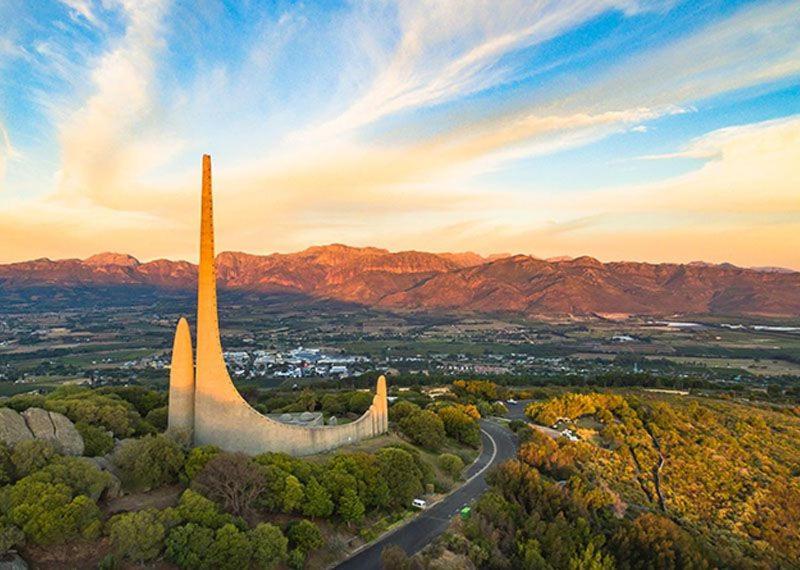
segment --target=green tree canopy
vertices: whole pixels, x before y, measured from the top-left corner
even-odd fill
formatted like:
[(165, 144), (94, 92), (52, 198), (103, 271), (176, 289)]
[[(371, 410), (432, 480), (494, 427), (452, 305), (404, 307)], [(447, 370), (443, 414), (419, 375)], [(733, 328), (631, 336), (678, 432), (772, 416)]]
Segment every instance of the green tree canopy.
[(314, 549), (319, 548), (324, 544), (321, 533), (318, 528), (313, 522), (303, 519), (304, 520), (294, 521), (289, 524), (287, 528), (287, 536), (292, 547), (297, 548), (307, 553)]
[(248, 535), (252, 546), (253, 556), (253, 560), (257, 567), (268, 570), (287, 558), (288, 540), (277, 526), (267, 523), (260, 523), (256, 527), (249, 531)]
[(110, 537), (114, 553), (118, 556), (126, 558), (139, 563), (150, 561), (158, 557), (162, 551), (166, 534), (166, 530), (158, 511), (154, 509), (146, 509), (139, 511), (120, 514), (111, 518), (107, 524), (107, 531)]
[(114, 455), (114, 461), (123, 473), (123, 482), (129, 486), (148, 490), (177, 482), (178, 476), (183, 468), (185, 459), (184, 451), (178, 443), (164, 435), (149, 435), (139, 439), (127, 441)]
[(327, 517), (332, 514), (334, 507), (333, 503), (327, 490), (318, 481), (315, 477), (312, 477), (306, 485), (305, 490), (305, 500), (303, 506), (303, 512), (306, 516), (315, 517)]
[(400, 428), (404, 435), (416, 443), (428, 449), (435, 451), (439, 450), (445, 442), (445, 428), (441, 418), (434, 412), (427, 410), (421, 410), (412, 413), (403, 418), (399, 423)]
[(422, 493), (423, 489), (422, 480), (423, 476), (413, 456), (407, 451), (397, 448), (383, 448), (378, 453), (378, 459), (383, 477), (387, 483), (390, 494), (389, 505), (395, 508), (407, 508), (415, 497)]

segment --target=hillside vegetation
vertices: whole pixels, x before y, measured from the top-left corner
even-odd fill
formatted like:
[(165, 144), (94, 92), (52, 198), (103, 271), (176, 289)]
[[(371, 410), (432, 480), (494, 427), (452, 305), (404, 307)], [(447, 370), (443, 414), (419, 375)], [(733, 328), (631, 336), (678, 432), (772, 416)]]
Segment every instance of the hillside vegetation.
[(797, 568), (800, 557), (800, 419), (794, 410), (777, 411), (751, 405), (703, 399), (621, 393), (566, 394), (531, 404), (525, 412), (534, 423), (572, 431), (579, 440), (553, 439), (540, 430), (513, 422), (522, 440), (517, 459), (500, 466), (490, 477), (492, 488), (478, 503), (473, 517), (450, 532), (427, 556), (428, 560), (456, 555), (465, 564), (485, 568), (676, 568)]

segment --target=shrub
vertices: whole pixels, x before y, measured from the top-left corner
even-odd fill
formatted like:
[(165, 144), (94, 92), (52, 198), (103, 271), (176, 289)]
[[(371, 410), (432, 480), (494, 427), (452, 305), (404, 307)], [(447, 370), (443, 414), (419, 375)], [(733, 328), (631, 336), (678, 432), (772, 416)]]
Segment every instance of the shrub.
[[(257, 500), (258, 506), (271, 512), (281, 512), (285, 510), (287, 494), (287, 482), (290, 475), (288, 471), (276, 465), (271, 464), (263, 465), (264, 458), (256, 458), (255, 460), (260, 467), (265, 487), (265, 491), (261, 494)], [(289, 506), (297, 507), (293, 505), (290, 499)]]
[(262, 472), (249, 456), (241, 453), (231, 453), (223, 452), (210, 459), (194, 481), (196, 488), (206, 496), (219, 504), (227, 511), (239, 516), (249, 513), (253, 507), (256, 500), (265, 490), (265, 482)]
[(354, 392), (350, 397), (347, 404), (348, 411), (359, 415), (364, 413), (371, 406), (373, 399), (373, 395), (368, 392)]
[(194, 491), (187, 489), (181, 496), (178, 505), (176, 509), (178, 517), (184, 522), (192, 523), (211, 528), (217, 528), (232, 521), (230, 516), (220, 512), (218, 506), (212, 501)]
[(389, 418), (393, 421), (398, 422), (407, 417), (420, 410), (419, 406), (407, 400), (399, 400), (389, 408)]
[(16, 477), (20, 478), (30, 474), (46, 466), (56, 455), (56, 450), (54, 445), (51, 441), (45, 440), (27, 440), (17, 443), (11, 455), (11, 460), (15, 469)]
[(45, 405), (46, 409), (64, 414), (75, 423), (82, 422), (103, 427), (113, 432), (116, 437), (127, 437), (133, 434), (141, 418), (132, 405), (115, 395), (103, 393), (86, 388), (70, 386), (63, 386), (57, 389), (46, 398)]
[(298, 548), (295, 548), (288, 553), (287, 560), (287, 565), (291, 568), (295, 570), (302, 570), (305, 566), (306, 557), (307, 557), (305, 552)]
[(318, 528), (313, 522), (304, 519), (297, 521), (292, 521), (287, 528), (287, 535), (289, 542), (293, 548), (299, 549), (305, 553), (307, 553), (322, 546), (324, 543), (322, 536)]
[(16, 479), (15, 474), (15, 469), (12, 457), (12, 452), (8, 445), (4, 442), (0, 440), (0, 486), (10, 484)]
[(709, 564), (698, 544), (691, 535), (670, 519), (653, 513), (644, 513), (632, 522), (619, 529), (612, 538), (612, 542), (616, 547), (619, 567), (628, 568), (654, 568), (661, 567), (684, 568), (708, 568)]
[(215, 531), (209, 528), (190, 523), (173, 528), (169, 533), (166, 542), (166, 554), (168, 559), (182, 568), (236, 570), (249, 567), (254, 553), (254, 545), (248, 534), (241, 531), (232, 524), (226, 524)]
[(113, 395), (133, 405), (139, 415), (143, 417), (153, 410), (167, 405), (167, 393), (146, 388), (142, 386), (114, 386), (97, 389), (96, 393)]
[(103, 492), (112, 483), (112, 477), (109, 473), (102, 471), (95, 465), (85, 458), (67, 457), (56, 457), (51, 464), (27, 477), (26, 480), (52, 484), (64, 484), (69, 488), (73, 495), (85, 495), (95, 500), (99, 499)]
[(464, 466), (464, 462), (456, 455), (448, 453), (440, 454), (438, 461), (442, 470), (454, 479), (459, 478)]
[(23, 532), (16, 526), (4, 523), (0, 523), (0, 557), (6, 554), (11, 550), (24, 544), (25, 537)]
[(25, 478), (16, 483), (10, 490), (8, 500), (8, 520), (22, 530), (27, 538), (33, 542), (44, 545), (60, 543), (76, 537), (95, 538), (101, 529), (100, 512), (93, 500), (83, 495), (73, 496), (69, 487), (62, 483), (52, 484)]
[(410, 570), (411, 566), (411, 562), (404, 549), (397, 545), (392, 544), (383, 548), (381, 552), (381, 567), (385, 570)]
[(273, 567), (281, 561), (285, 560), (287, 556), (288, 540), (283, 534), (279, 528), (274, 525), (267, 523), (261, 523), (248, 532), (252, 548), (253, 557), (253, 561), (259, 568), (268, 569)]
[(194, 479), (199, 472), (204, 468), (207, 463), (221, 452), (220, 448), (213, 445), (204, 445), (192, 448), (187, 457), (184, 467), (184, 471), (187, 477), (190, 481)]
[(149, 435), (140, 439), (127, 442), (115, 453), (114, 462), (122, 471), (125, 476), (125, 482), (131, 486), (147, 490), (176, 482), (179, 474), (184, 465), (185, 455), (179, 444), (164, 435)]
[(74, 425), (82, 437), (85, 445), (84, 455), (90, 457), (103, 456), (113, 450), (114, 444), (113, 436), (104, 428), (89, 424), (85, 422), (79, 422)]
[(492, 405), (492, 414), (496, 416), (502, 417), (507, 415), (508, 411), (507, 407), (501, 402), (494, 402)]
[(239, 570), (249, 567), (253, 554), (253, 549), (247, 533), (240, 531), (234, 524), (229, 523), (216, 530), (214, 540), (209, 548), (205, 566), (210, 568), (224, 570)]
[(39, 394), (18, 394), (11, 397), (4, 402), (4, 405), (17, 411), (20, 412), (33, 407), (40, 408), (44, 408), (45, 404), (45, 397)]
[(466, 396), (486, 400), (494, 400), (501, 399), (506, 396), (507, 390), (493, 382), (482, 380), (473, 380), (469, 381), (461, 380), (457, 380), (452, 383), (453, 391), (460, 396)]
[(416, 443), (428, 449), (436, 451), (444, 444), (445, 438), (445, 430), (443, 422), (434, 412), (427, 410), (419, 410), (403, 418), (399, 423), (400, 428), (404, 435)]
[(325, 394), (321, 400), (321, 407), (323, 412), (329, 415), (340, 415), (345, 412), (346, 408), (339, 396), (335, 394)]
[(169, 531), (166, 543), (166, 557), (181, 568), (197, 569), (206, 567), (205, 563), (214, 540), (214, 530), (192, 523), (184, 525), (178, 526)]
[(163, 549), (166, 531), (158, 512), (152, 508), (140, 511), (130, 512), (114, 516), (107, 524), (108, 531), (114, 552), (118, 556), (127, 558), (137, 562), (145, 562), (157, 558)]
[(158, 430), (162, 432), (167, 429), (168, 417), (168, 406), (163, 406), (151, 410), (146, 416), (145, 420)]

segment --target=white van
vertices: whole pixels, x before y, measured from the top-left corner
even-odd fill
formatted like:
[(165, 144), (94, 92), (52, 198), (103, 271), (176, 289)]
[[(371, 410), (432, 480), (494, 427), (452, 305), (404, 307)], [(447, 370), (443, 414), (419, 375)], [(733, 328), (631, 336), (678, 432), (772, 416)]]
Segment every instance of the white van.
[(412, 506), (419, 509), (424, 509), (428, 506), (426, 501), (422, 499), (417, 498), (412, 501)]

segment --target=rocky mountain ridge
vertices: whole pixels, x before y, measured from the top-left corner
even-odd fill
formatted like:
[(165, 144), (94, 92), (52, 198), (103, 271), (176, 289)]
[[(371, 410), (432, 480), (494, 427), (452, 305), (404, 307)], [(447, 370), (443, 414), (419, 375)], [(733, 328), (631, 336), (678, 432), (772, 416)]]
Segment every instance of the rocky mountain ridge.
[[(372, 247), (359, 248), (335, 244), (288, 254), (253, 255), (241, 252), (222, 252), (216, 259), (220, 287), (264, 294), (293, 293), (315, 299), (328, 299), (390, 309), (521, 313), (527, 315), (579, 315), (613, 313), (652, 315), (701, 314), (800, 316), (800, 273), (787, 270), (740, 268), (732, 265), (695, 262), (688, 264), (625, 262), (604, 263), (590, 257), (541, 259), (525, 255), (484, 257), (470, 252), (437, 254), (415, 251), (392, 252)], [(81, 288), (146, 285), (151, 287), (192, 290), (196, 285), (196, 266), (186, 261), (157, 260), (143, 263), (126, 254), (102, 253), (84, 260), (72, 259), (54, 261), (47, 259), (0, 265), (0, 295), (32, 287)]]

